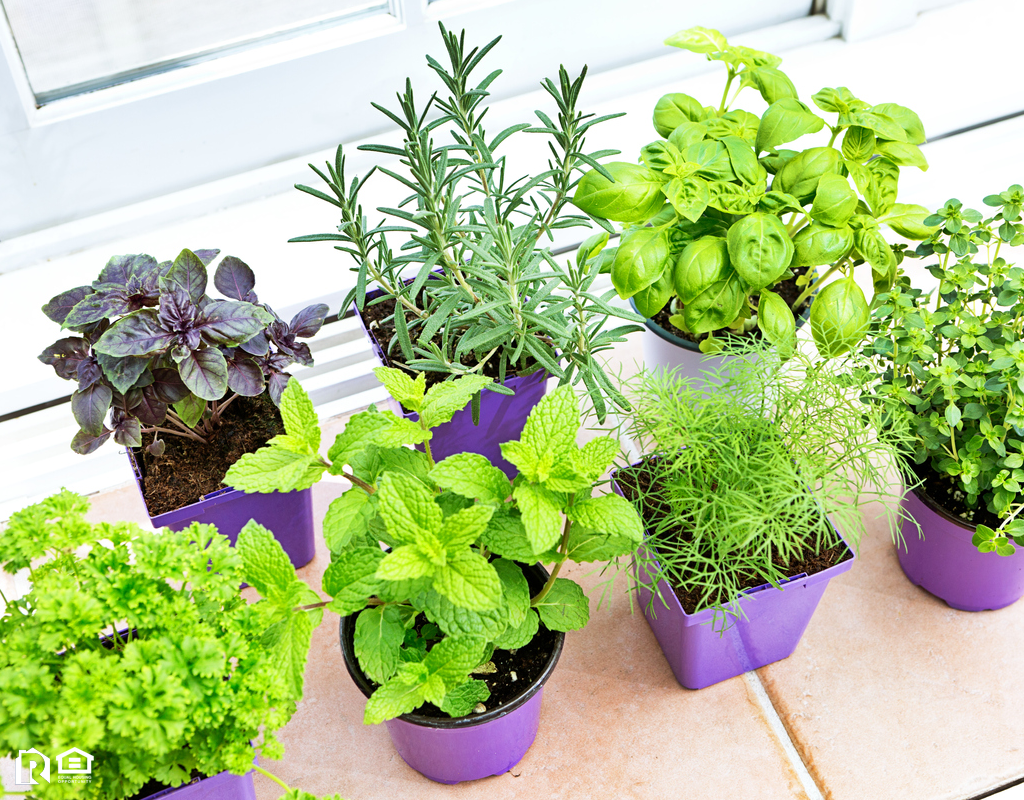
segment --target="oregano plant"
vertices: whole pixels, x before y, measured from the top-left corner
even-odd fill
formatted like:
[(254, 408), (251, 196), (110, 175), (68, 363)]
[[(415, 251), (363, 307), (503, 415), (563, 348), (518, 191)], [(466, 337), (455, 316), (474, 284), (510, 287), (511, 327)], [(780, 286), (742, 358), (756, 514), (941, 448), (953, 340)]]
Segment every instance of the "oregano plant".
[[(495, 649), (514, 650), (530, 642), (542, 626), (555, 632), (581, 629), (589, 619), (588, 601), (580, 585), (559, 575), (564, 562), (604, 562), (633, 553), (642, 538), (641, 522), (629, 502), (614, 494), (594, 494), (594, 489), (620, 450), (613, 436), (598, 437), (581, 448), (575, 443), (581, 417), (573, 389), (564, 385), (543, 398), (530, 415), (520, 439), (502, 445), (502, 455), (520, 470), (513, 481), (480, 454), (460, 453), (435, 463), (430, 450), (431, 429), (449, 420), (489, 379), (473, 374), (427, 388), (424, 374), (414, 379), (399, 369), (379, 368), (375, 371), (394, 399), (420, 414), (418, 423), (372, 407), (353, 416), (323, 458), (319, 453), (320, 430), (311, 404), (297, 381), (289, 382), (281, 401), (287, 433), (255, 453), (243, 456), (228, 472), (225, 483), (248, 492), (288, 491), (310, 485), (326, 472), (348, 478), (354, 486), (330, 504), (322, 528), (333, 559), (323, 578), (323, 591), (333, 598), (326, 606), (344, 616), (357, 615), (354, 644), (360, 668), (378, 687), (366, 704), (365, 723), (378, 723), (431, 703), (455, 718), (466, 715), (490, 696), (486, 682), (473, 676), (489, 662)], [(532, 593), (522, 567), (539, 562), (553, 565), (544, 586)]]
[[(0, 535), (5, 573), (27, 570), (31, 589), (19, 598), (0, 597), (5, 607), (0, 618), (0, 753), (11, 758), (32, 747), (53, 755), (76, 746), (93, 756), (90, 783), (41, 782), (30, 791), (37, 798), (131, 798), (150, 780), (173, 787), (226, 770), (240, 775), (254, 769), (285, 785), (254, 762), (254, 748), (269, 759), (280, 759), (284, 751), (275, 733), (289, 721), (302, 694), (304, 670), (312, 632), (323, 615), (319, 596), (302, 581), (272, 533), (251, 521), (240, 531), (235, 548), (213, 526), (195, 523), (182, 531), (147, 532), (130, 523), (89, 523), (85, 518), (89, 501), (64, 491), (14, 514)], [(250, 604), (238, 592), (243, 580), (257, 589), (261, 599)], [(289, 797), (309, 799), (310, 795), (289, 789)]]
[[(577, 186), (572, 202), (611, 232), (613, 220), (623, 224), (619, 247), (602, 254), (620, 298), (631, 298), (640, 314), (651, 319), (667, 309), (665, 324), (698, 343), (704, 353), (722, 349), (725, 336), (757, 331), (786, 353), (795, 345), (796, 319), (810, 302), (811, 331), (819, 351), (827, 357), (840, 355), (859, 343), (867, 330), (870, 303), (853, 278), (856, 267), (867, 263), (877, 292), (887, 291), (895, 278), (899, 258), (880, 231), (883, 224), (906, 238), (924, 239), (932, 232), (925, 207), (896, 203), (899, 170), (906, 166), (928, 169), (919, 145), (926, 141), (922, 123), (915, 112), (896, 103), (868, 104), (843, 87), (822, 89), (810, 98), (831, 122), (800, 100), (792, 80), (778, 68), (782, 59), (769, 53), (731, 44), (716, 30), (694, 26), (669, 37), (665, 43), (725, 64), (725, 86), (719, 103), (710, 106), (684, 93), (665, 94), (654, 107), (653, 124), (660, 138), (641, 148), (639, 163), (613, 162), (587, 172)], [(749, 86), (769, 105), (760, 115), (734, 106), (738, 94)], [(828, 142), (796, 151), (792, 143), (827, 128)], [(794, 282), (793, 297), (783, 299), (781, 285)]]
[(172, 435), (207, 442), (228, 406), (239, 396), (253, 397), (266, 393), (277, 404), (289, 376), (285, 371), (291, 363), (313, 364), (309, 345), (296, 339), (313, 337), (324, 322), (328, 306), (319, 303), (303, 309), (287, 323), (256, 297), (254, 272), (238, 258), (226, 255), (217, 266), (212, 283), (226, 299), (209, 296), (207, 268), (220, 251), (183, 249), (173, 261), (160, 262), (146, 254), (115, 256), (105, 266), (95, 282), (57, 294), (41, 309), (49, 318), (77, 335), (63, 338), (46, 348), (38, 359), (54, 368), (57, 375), (78, 385), (71, 398), (72, 413), (80, 427), (70, 446), (79, 454), (91, 453), (112, 437), (117, 445), (143, 447), (143, 434), (153, 434), (147, 449), (156, 456), (164, 452), (163, 436)]

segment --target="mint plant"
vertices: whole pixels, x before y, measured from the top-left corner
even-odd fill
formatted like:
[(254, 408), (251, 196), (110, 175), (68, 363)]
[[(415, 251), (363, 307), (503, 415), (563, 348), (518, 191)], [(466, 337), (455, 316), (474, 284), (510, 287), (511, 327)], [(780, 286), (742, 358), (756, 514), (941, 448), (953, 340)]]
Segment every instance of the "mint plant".
[(938, 229), (917, 247), (916, 256), (936, 259), (926, 269), (939, 283), (933, 295), (915, 287), (905, 275), (881, 299), (874, 313), (874, 336), (866, 351), (876, 365), (872, 400), (895, 403), (913, 414), (916, 438), (913, 449), (916, 462), (939, 477), (958, 513), (977, 526), (974, 542), (981, 551), (1010, 556), (1024, 541), (1024, 489), (1024, 337), (1020, 326), (1024, 315), (1024, 269), (1007, 261), (1003, 249), (1024, 244), (1024, 223), (1021, 218), (1024, 188), (1015, 184), (1004, 192), (983, 198), (996, 212), (987, 217), (952, 198), (925, 221)]
[[(725, 85), (719, 105), (706, 105), (682, 92), (663, 96), (654, 107), (653, 123), (660, 138), (641, 149), (640, 163), (616, 162), (589, 171), (578, 184), (572, 202), (611, 232), (610, 220), (624, 224), (618, 248), (603, 255), (619, 297), (632, 299), (639, 313), (651, 319), (668, 307), (670, 323), (711, 353), (721, 349), (723, 335), (757, 330), (786, 353), (795, 343), (796, 317), (817, 292), (810, 313), (811, 330), (818, 349), (825, 357), (840, 355), (861, 342), (868, 324), (869, 303), (852, 276), (859, 265), (868, 263), (877, 293), (889, 289), (896, 275), (897, 258), (879, 228), (883, 224), (909, 239), (925, 239), (931, 232), (924, 207), (897, 203), (898, 174), (903, 166), (928, 167), (919, 147), (926, 139), (919, 117), (911, 110), (892, 102), (871, 106), (844, 87), (822, 89), (811, 98), (820, 111), (838, 115), (831, 124), (798, 99), (797, 90), (772, 54), (730, 44), (719, 31), (696, 26), (669, 37), (666, 43), (725, 63)], [(761, 116), (732, 106), (741, 90), (753, 87), (769, 105)], [(828, 127), (830, 137), (826, 144), (797, 151), (783, 146)], [(797, 295), (788, 303), (779, 293), (780, 284), (795, 277)]]
[[(582, 172), (592, 167), (611, 179), (597, 161), (618, 151), (586, 152), (585, 139), (592, 127), (619, 114), (597, 118), (578, 109), (586, 68), (573, 80), (563, 66), (557, 79), (541, 83), (556, 105), (557, 115), (537, 111), (539, 127), (523, 121), (492, 136), (483, 127), (488, 90), (500, 69), (477, 82), (471, 75), (501, 37), (480, 48), (467, 49), (464, 38), (440, 26), (449, 64), (427, 57), (427, 63), (445, 87), (418, 106), (409, 80), (394, 111), (374, 104), (403, 134), (402, 147), (371, 143), (358, 149), (398, 157), (400, 169), (375, 168), (411, 193), (397, 207), (377, 208), (386, 218), (374, 227), (366, 221), (359, 194), (374, 171), (347, 183), (342, 147), (324, 172), (311, 166), (330, 192), (301, 185), (295, 187), (336, 207), (342, 216), (336, 232), (296, 237), (293, 242), (337, 241), (336, 249), (352, 257), (356, 283), (341, 306), (365, 309), (367, 287), (376, 284), (383, 294), (370, 304), (393, 303), (394, 309), (383, 322), (395, 328), (391, 341), (381, 341), (391, 365), (437, 377), (486, 374), (498, 380), (487, 388), (506, 394), (505, 378), (544, 369), (565, 384), (583, 382), (602, 421), (609, 402), (624, 409), (622, 398), (596, 356), (639, 328), (640, 317), (609, 304), (610, 295), (591, 291), (600, 270), (599, 254), (609, 238), (602, 233), (585, 241), (572, 264), (560, 265), (542, 240), (557, 229), (590, 225), (585, 217), (565, 211)], [(520, 132), (546, 135), (552, 155), (543, 172), (517, 177), (498, 148)], [(630, 323), (606, 330), (609, 318), (620, 318)]]
[(51, 320), (80, 335), (63, 338), (44, 350), (38, 359), (52, 366), (59, 377), (78, 383), (71, 399), (72, 412), (81, 429), (72, 440), (71, 448), (82, 455), (93, 452), (111, 437), (121, 446), (142, 447), (144, 433), (154, 434), (148, 448), (155, 456), (163, 453), (162, 433), (206, 442), (227, 407), (239, 396), (255, 397), (266, 392), (276, 404), (289, 377), (285, 371), (291, 363), (313, 364), (309, 346), (296, 339), (313, 337), (328, 314), (326, 304), (310, 305), (286, 323), (267, 304), (260, 304), (254, 291), (255, 277), (247, 265), (231, 255), (221, 260), (214, 275), (214, 286), (227, 300), (207, 296), (208, 267), (219, 250), (183, 250), (173, 261), (159, 262), (149, 255), (113, 256), (94, 283), (57, 294), (41, 309)]
[[(367, 703), (364, 720), (372, 725), (431, 703), (454, 717), (464, 716), (490, 695), (487, 685), (472, 675), (497, 649), (514, 650), (529, 644), (542, 625), (553, 632), (581, 629), (589, 619), (588, 600), (578, 583), (558, 576), (565, 561), (607, 561), (632, 553), (642, 538), (641, 522), (630, 504), (617, 495), (595, 495), (592, 491), (620, 449), (613, 436), (599, 437), (578, 448), (579, 410), (572, 388), (564, 385), (542, 399), (530, 415), (520, 439), (502, 445), (502, 455), (521, 471), (513, 482), (481, 455), (462, 452), (435, 463), (430, 452), (431, 429), (449, 420), (489, 379), (474, 374), (427, 387), (423, 373), (413, 379), (399, 369), (379, 368), (375, 372), (395, 400), (420, 414), (418, 423), (375, 408), (354, 415), (323, 458), (319, 453), (321, 433), (310, 401), (296, 381), (287, 384), (281, 406), (287, 432), (232, 465), (225, 483), (248, 492), (288, 491), (312, 485), (324, 472), (348, 478), (354, 486), (330, 504), (322, 528), (333, 559), (323, 578), (323, 591), (333, 598), (326, 606), (344, 616), (357, 615), (354, 648), (361, 669), (378, 687)], [(532, 595), (522, 565), (540, 562), (553, 564), (548, 580)], [(406, 446), (422, 444), (422, 452)]]
[[(89, 784), (42, 783), (31, 790), (34, 798), (130, 798), (150, 779), (172, 786), (190, 781), (194, 773), (213, 775), (225, 770), (241, 775), (254, 768), (254, 748), (273, 760), (284, 754), (275, 733), (289, 721), (302, 694), (303, 674), (312, 632), (322, 616), (318, 595), (297, 577), (290, 561), (270, 532), (251, 521), (241, 530), (235, 549), (213, 526), (196, 523), (181, 532), (147, 532), (130, 523), (88, 523), (84, 516), (89, 506), (83, 497), (64, 491), (14, 514), (0, 537), (6, 573), (27, 569), (32, 590), (16, 600), (0, 596), (5, 605), (0, 624), (0, 755), (11, 756), (34, 747), (54, 754), (77, 746), (95, 757)], [(238, 594), (242, 580), (255, 587), (263, 599), (250, 604)]]

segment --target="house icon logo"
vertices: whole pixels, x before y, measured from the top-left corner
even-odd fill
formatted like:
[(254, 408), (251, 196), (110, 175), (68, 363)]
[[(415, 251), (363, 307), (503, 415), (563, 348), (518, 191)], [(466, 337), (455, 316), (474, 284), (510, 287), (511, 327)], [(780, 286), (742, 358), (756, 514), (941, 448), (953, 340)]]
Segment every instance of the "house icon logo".
[[(35, 748), (20, 751), (15, 763), (15, 784), (26, 785), (39, 785), (39, 781), (36, 779), (37, 775), (48, 783), (50, 782), (50, 759)], [(41, 767), (39, 773), (35, 771)]]
[(57, 755), (58, 774), (83, 775), (91, 774), (92, 762), (95, 757), (76, 747)]

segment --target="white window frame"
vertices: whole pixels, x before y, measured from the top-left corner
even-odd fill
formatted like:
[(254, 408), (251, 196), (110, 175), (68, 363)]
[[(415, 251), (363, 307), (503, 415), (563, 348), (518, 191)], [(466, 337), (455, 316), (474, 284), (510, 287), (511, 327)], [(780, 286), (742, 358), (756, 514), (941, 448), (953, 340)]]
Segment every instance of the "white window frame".
[(506, 38), (488, 61), (507, 70), (493, 88), (497, 97), (517, 95), (535, 88), (539, 79), (556, 74), (559, 63), (577, 71), (588, 61), (593, 74), (664, 53), (661, 38), (677, 29), (703, 21), (734, 34), (797, 18), (810, 12), (812, 0), (734, 0), (708, 10), (706, 0), (389, 0), (388, 12), (77, 96), (59, 99), (38, 109), (6, 18), (0, 25), (0, 241), (247, 171), (287, 158), (378, 133), (390, 125), (368, 103), (389, 99), (409, 74), (422, 86), (428, 77), (423, 55), (441, 48), (435, 25), (441, 20), (452, 29), (467, 28), (470, 41), (481, 44), (501, 33)]

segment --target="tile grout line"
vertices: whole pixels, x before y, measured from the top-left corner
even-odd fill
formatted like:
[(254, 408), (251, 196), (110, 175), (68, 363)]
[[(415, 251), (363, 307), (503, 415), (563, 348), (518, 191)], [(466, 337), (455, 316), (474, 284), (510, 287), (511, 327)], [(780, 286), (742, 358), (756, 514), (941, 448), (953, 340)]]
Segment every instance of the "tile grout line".
[(754, 694), (768, 722), (770, 727), (798, 778), (809, 800), (824, 800), (824, 797), (805, 764), (800, 757), (793, 742), (756, 671), (750, 671), (742, 675), (748, 687)]

